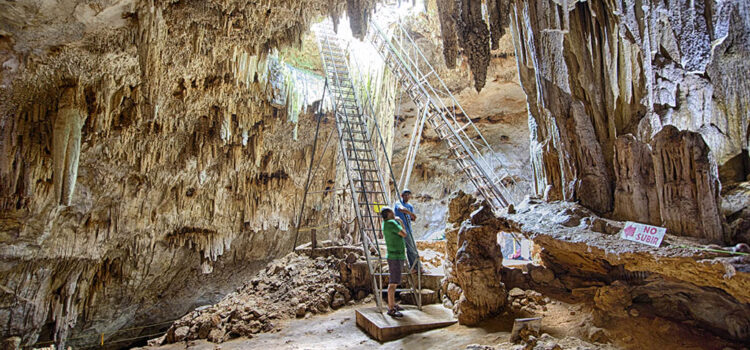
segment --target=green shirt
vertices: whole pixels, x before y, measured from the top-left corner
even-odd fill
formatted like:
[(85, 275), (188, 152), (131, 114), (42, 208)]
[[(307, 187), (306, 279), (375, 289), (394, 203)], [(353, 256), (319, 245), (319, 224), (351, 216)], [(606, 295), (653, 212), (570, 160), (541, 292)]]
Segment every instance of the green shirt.
[(386, 242), (387, 252), (387, 259), (396, 260), (406, 260), (405, 249), (405, 243), (404, 238), (397, 234), (404, 229), (402, 227), (396, 220), (388, 220), (383, 223), (382, 231)]

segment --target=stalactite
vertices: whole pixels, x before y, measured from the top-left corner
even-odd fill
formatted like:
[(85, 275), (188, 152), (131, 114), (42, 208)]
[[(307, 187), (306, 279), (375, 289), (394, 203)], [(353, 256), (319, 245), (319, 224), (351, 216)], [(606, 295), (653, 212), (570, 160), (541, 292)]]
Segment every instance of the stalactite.
[(54, 125), (52, 146), (54, 165), (54, 177), (55, 197), (58, 204), (66, 205), (70, 204), (75, 186), (79, 162), (81, 142), (81, 129), (86, 117), (81, 105), (83, 97), (75, 88), (65, 88), (59, 103), (59, 110)]
[(347, 14), (349, 19), (352, 32), (352, 35), (359, 40), (363, 40), (366, 35), (370, 18), (375, 6), (375, 0), (347, 0)]
[(458, 36), (460, 45), (468, 59), (468, 62), (474, 78), (475, 88), (479, 93), (485, 85), (487, 72), (490, 60), (490, 33), (482, 13), (482, 0), (459, 0), (457, 5), (459, 10), (458, 25)]
[(491, 47), (492, 51), (498, 49), (499, 41), (502, 36), (505, 35), (505, 29), (509, 24), (510, 0), (487, 0), (487, 9), (490, 23)]
[(437, 0), (437, 5), (443, 42), (443, 53), (446, 65), (449, 69), (455, 68), (458, 51), (456, 21), (458, 14), (456, 0)]

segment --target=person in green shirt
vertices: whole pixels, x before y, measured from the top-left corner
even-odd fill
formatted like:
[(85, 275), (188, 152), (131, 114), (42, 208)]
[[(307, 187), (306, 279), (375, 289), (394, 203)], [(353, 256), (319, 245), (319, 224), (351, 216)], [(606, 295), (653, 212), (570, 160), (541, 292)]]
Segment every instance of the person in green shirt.
[(395, 294), (397, 286), (401, 283), (402, 267), (406, 258), (406, 251), (404, 238), (408, 235), (403, 228), (403, 223), (395, 215), (392, 209), (388, 207), (381, 208), (380, 214), (383, 219), (383, 224), (382, 231), (386, 242), (387, 252), (387, 260), (389, 268), (389, 281), (387, 294), (388, 300), (388, 315), (395, 318), (404, 317), (401, 312), (402, 308), (395, 303)]

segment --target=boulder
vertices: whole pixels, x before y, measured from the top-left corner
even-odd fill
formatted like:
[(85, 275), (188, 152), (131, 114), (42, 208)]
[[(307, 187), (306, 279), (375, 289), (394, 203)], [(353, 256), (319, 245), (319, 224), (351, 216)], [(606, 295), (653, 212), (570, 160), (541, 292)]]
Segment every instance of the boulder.
[(536, 266), (531, 269), (530, 274), (533, 281), (539, 284), (548, 284), (552, 282), (555, 278), (555, 274), (551, 270), (541, 267)]
[(508, 292), (508, 296), (512, 298), (517, 298), (525, 296), (525, 291), (519, 288), (513, 288)]

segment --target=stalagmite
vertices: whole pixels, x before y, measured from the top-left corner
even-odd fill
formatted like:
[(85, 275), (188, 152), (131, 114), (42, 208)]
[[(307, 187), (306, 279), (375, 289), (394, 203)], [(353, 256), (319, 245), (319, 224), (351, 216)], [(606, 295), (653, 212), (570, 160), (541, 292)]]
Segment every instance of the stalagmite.
[(657, 196), (656, 183), (654, 175), (654, 166), (649, 145), (636, 140), (633, 135), (624, 135), (617, 138), (615, 142), (615, 155), (614, 159), (616, 183), (614, 198), (614, 215), (617, 219), (634, 221), (656, 225), (661, 225), (659, 200)]
[(665, 126), (652, 140), (654, 170), (657, 191), (660, 204), (660, 212), (664, 225), (674, 233), (681, 235), (706, 238), (716, 243), (724, 242), (722, 217), (719, 211), (720, 201), (719, 193), (720, 187), (716, 164), (704, 140), (699, 134), (687, 131), (681, 132), (672, 126)]

